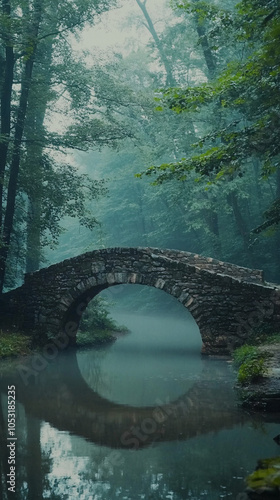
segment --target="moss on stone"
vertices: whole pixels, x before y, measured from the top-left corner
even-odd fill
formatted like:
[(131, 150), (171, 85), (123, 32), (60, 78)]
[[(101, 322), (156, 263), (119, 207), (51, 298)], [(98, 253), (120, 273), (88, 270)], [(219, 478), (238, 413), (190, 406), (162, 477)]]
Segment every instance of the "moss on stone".
[(250, 498), (256, 498), (253, 494), (257, 494), (259, 499), (266, 498), (279, 498), (280, 490), (280, 457), (271, 458), (260, 460), (258, 463), (257, 469), (250, 475), (246, 478), (247, 490)]

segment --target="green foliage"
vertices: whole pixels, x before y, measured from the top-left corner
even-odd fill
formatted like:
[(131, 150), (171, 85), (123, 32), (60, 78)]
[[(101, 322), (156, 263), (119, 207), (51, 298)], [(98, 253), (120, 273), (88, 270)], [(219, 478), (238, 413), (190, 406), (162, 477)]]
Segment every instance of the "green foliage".
[(264, 498), (264, 494), (268, 495), (267, 498), (278, 498), (280, 490), (280, 457), (274, 457), (261, 460), (258, 462), (258, 466), (256, 470), (246, 478), (247, 487), (254, 491), (258, 490), (259, 496)]
[(89, 304), (86, 310), (83, 315), (82, 319), (80, 323), (80, 331), (88, 331), (96, 329), (113, 330), (117, 328), (116, 322), (111, 318), (107, 308), (109, 304), (104, 298), (100, 297), (95, 297)]
[(265, 362), (268, 356), (268, 353), (259, 350), (258, 347), (250, 345), (244, 345), (234, 351), (233, 356), (234, 365), (238, 370), (237, 381), (242, 385), (246, 385), (251, 382), (253, 383), (263, 376), (266, 372)]
[[(105, 183), (101, 181), (94, 180), (87, 175), (78, 173), (77, 167), (64, 163), (57, 164), (54, 160), (50, 161), (50, 158), (44, 156), (39, 159), (41, 166), (41, 172), (38, 176), (38, 163), (35, 171), (33, 162), (23, 163), (25, 167), (20, 177), (21, 187), (22, 191), (28, 195), (30, 200), (40, 199), (40, 238), (41, 246), (55, 246), (58, 242), (58, 238), (63, 230), (61, 219), (66, 216), (79, 219), (81, 225), (86, 227), (92, 230), (98, 223), (96, 219), (87, 207), (88, 201), (97, 199), (101, 196), (106, 194)], [(35, 156), (34, 161), (38, 158)]]
[(252, 329), (249, 333), (246, 343), (250, 346), (255, 346), (269, 344), (278, 342), (280, 339), (280, 333), (274, 331), (269, 323), (268, 324), (264, 324)]
[[(79, 172), (77, 166), (66, 161), (64, 155), (71, 149), (81, 149), (114, 143), (126, 133), (99, 115), (89, 119), (93, 112), (89, 108), (93, 92), (90, 88), (89, 76), (84, 61), (75, 59), (71, 44), (71, 37), (78, 34), (86, 24), (92, 25), (98, 15), (115, 5), (115, 0), (66, 0), (49, 2), (20, 0), (16, 2), (4, 2), (0, 14), (1, 29), (0, 34), (0, 64), (1, 68), (0, 87), (1, 100), (0, 161), (0, 239), (4, 243), (0, 251), (0, 287), (2, 292), (4, 277), (7, 285), (17, 278), (11, 274), (15, 266), (9, 263), (17, 261), (17, 269), (23, 260), (15, 259), (16, 243), (25, 253), (27, 271), (37, 270), (42, 260), (42, 248), (47, 245), (55, 245), (63, 229), (61, 222), (64, 216), (78, 218), (81, 225), (91, 229), (97, 225), (96, 217), (86, 208), (86, 202), (104, 193), (103, 183)], [(14, 234), (19, 227), (22, 241), (15, 241)], [(28, 266), (28, 259), (34, 263)], [(10, 273), (7, 277), (6, 267)], [(30, 252), (34, 254), (30, 259)]]
[(235, 368), (240, 368), (240, 367), (244, 362), (249, 360), (256, 359), (258, 354), (258, 350), (255, 346), (247, 345), (243, 345), (235, 350), (233, 354), (233, 359)]
[(266, 338), (265, 343), (268, 344), (273, 344), (280, 343), (280, 333), (274, 333), (276, 334), (272, 334), (267, 337)]
[(102, 297), (95, 297), (90, 303), (83, 315), (77, 336), (77, 345), (81, 346), (90, 345), (96, 345), (113, 341), (116, 338), (111, 333), (118, 332), (123, 332), (128, 331), (126, 327), (117, 325), (117, 324), (110, 316), (108, 309), (109, 303)]
[(79, 347), (93, 346), (97, 345), (96, 346), (113, 342), (115, 338), (109, 331), (105, 330), (94, 330), (96, 331), (86, 332), (78, 332), (76, 342)]
[(31, 338), (22, 334), (12, 333), (7, 333), (0, 330), (0, 358), (3, 358), (11, 356), (16, 356), (28, 354), (32, 351), (30, 351), (31, 342)]
[(265, 356), (260, 355), (250, 359), (246, 360), (239, 368), (237, 380), (242, 385), (246, 385), (251, 382), (253, 383), (260, 379), (266, 372), (264, 364), (265, 364)]
[[(119, 120), (132, 134), (119, 145), (118, 152), (107, 149), (80, 155), (80, 162), (87, 173), (91, 174), (93, 165), (98, 177), (106, 177), (109, 196), (101, 198), (98, 204), (92, 202), (91, 207), (101, 225), (96, 228), (94, 237), (84, 228), (69, 220), (64, 221), (69, 233), (62, 234), (59, 239), (60, 244), (55, 253), (55, 259), (59, 260), (87, 250), (109, 246), (153, 246), (167, 248), (176, 248), (202, 254), (249, 267), (264, 268), (266, 279), (277, 282), (276, 272), (279, 268), (278, 249), (276, 237), (261, 240), (258, 245), (249, 246), (250, 228), (262, 222), (262, 213), (273, 199), (276, 185), (272, 174), (266, 183), (261, 178), (261, 167), (257, 159), (247, 163), (243, 171), (231, 176), (231, 182), (226, 182), (227, 177), (220, 172), (202, 178), (193, 170), (186, 170), (191, 144), (198, 144), (193, 154), (197, 157), (208, 150), (203, 147), (214, 133), (212, 123), (217, 123), (219, 116), (214, 104), (201, 105), (201, 112), (191, 113), (175, 113), (166, 106), (160, 114), (154, 110), (153, 94), (155, 86), (162, 88), (164, 78), (161, 71), (156, 71), (153, 66), (154, 54), (149, 47), (131, 51), (128, 55), (114, 54), (109, 62), (100, 66), (93, 62), (91, 79), (95, 92), (95, 114), (102, 110), (113, 121)], [(204, 72), (203, 60), (192, 20), (188, 16), (175, 18), (171, 12), (161, 38), (179, 83), (194, 85), (196, 81), (196, 71)], [(134, 180), (134, 175), (146, 166), (161, 164), (167, 167), (161, 174), (169, 174), (168, 165), (174, 164), (173, 176), (161, 184), (151, 185), (152, 176)], [(223, 130), (223, 138), (235, 133), (225, 124)], [(211, 159), (218, 155), (218, 144), (212, 144)], [(175, 176), (177, 168), (181, 181), (176, 183)], [(229, 168), (224, 158), (225, 170)], [(156, 99), (160, 99), (161, 94), (157, 93)], [(220, 140), (216, 132), (216, 143)], [(209, 159), (205, 156), (205, 166)], [(193, 95), (198, 92), (194, 88)], [(177, 167), (182, 162), (182, 168)]]
[[(243, 45), (243, 57), (233, 61), (212, 81), (191, 87), (161, 89), (159, 106), (171, 109), (177, 113), (190, 113), (195, 121), (203, 120), (206, 112), (215, 113), (217, 118), (211, 123), (209, 134), (204, 132), (198, 141), (192, 145), (202, 151), (198, 154), (149, 168), (145, 171), (146, 175), (155, 175), (157, 184), (173, 179), (184, 181), (189, 178), (192, 171), (196, 172), (198, 180), (210, 179), (211, 183), (223, 180), (234, 180), (237, 175), (242, 175), (254, 157), (260, 160), (262, 177), (272, 176), (279, 171), (280, 96), (279, 92), (280, 58), (279, 42), (280, 24), (280, 11), (279, 2), (274, 1), (266, 3), (250, 0), (244, 0), (238, 4), (234, 15), (223, 16), (217, 9), (209, 6), (208, 2), (177, 2), (177, 7), (195, 15), (199, 22), (204, 22), (208, 16), (209, 24), (208, 37), (211, 37), (211, 25), (214, 29), (218, 18), (222, 30), (229, 30), (229, 19), (235, 38), (235, 52)], [(278, 198), (265, 213), (266, 221), (257, 227), (255, 232), (259, 232), (271, 226), (276, 226), (280, 221), (280, 207)]]

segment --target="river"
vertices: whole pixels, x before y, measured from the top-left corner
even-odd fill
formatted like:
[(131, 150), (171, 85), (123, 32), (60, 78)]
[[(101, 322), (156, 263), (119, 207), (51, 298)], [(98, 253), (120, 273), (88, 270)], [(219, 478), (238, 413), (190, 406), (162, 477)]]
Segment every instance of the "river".
[[(238, 499), (244, 488), (244, 477), (255, 469), (257, 459), (279, 455), (279, 448), (272, 438), (279, 433), (279, 418), (250, 414), (237, 408), (233, 386), (233, 372), (227, 360), (216, 360), (200, 356), (201, 342), (198, 329), (188, 312), (182, 309), (175, 317), (165, 310), (159, 315), (114, 312), (115, 319), (129, 328), (130, 332), (121, 337), (114, 343), (103, 347), (65, 351), (43, 365), (38, 357), (1, 363), (1, 477), (2, 499), (7, 499), (7, 481), (9, 450), (7, 446), (7, 385), (16, 385), (16, 491), (10, 498), (36, 500), (41, 498), (60, 499), (110, 500), (167, 499), (216, 500), (222, 498)], [(36, 376), (25, 370), (33, 366), (38, 368)]]

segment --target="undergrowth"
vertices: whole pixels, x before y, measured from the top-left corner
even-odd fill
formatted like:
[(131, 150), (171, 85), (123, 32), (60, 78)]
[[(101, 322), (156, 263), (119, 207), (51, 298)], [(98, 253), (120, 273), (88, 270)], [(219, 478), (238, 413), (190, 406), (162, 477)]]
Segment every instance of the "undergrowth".
[(111, 317), (108, 310), (109, 304), (103, 297), (95, 297), (90, 303), (83, 315), (76, 338), (76, 342), (78, 346), (94, 345), (98, 345), (110, 342), (115, 339), (114, 333), (126, 332), (129, 330), (124, 326), (118, 325)]
[(96, 330), (93, 332), (79, 332), (77, 335), (76, 342), (77, 346), (84, 347), (82, 346), (93, 345), (98, 345), (107, 343), (112, 341), (116, 338), (111, 334), (111, 331), (105, 330)]
[(24, 355), (30, 353), (31, 342), (31, 338), (25, 335), (17, 333), (9, 332), (4, 332), (0, 329), (0, 358), (4, 358), (12, 356)]
[(259, 349), (260, 346), (270, 345), (280, 343), (280, 332), (274, 332), (269, 324), (263, 324), (258, 327), (253, 329), (246, 340), (246, 344), (236, 349), (233, 353), (233, 365), (237, 370), (237, 381), (242, 386), (256, 382), (267, 373), (266, 364), (266, 360), (271, 354), (267, 351)]
[(246, 344), (251, 346), (255, 346), (267, 344), (280, 343), (280, 332), (276, 332), (272, 330), (270, 325), (265, 325), (265, 324), (258, 327), (252, 329), (247, 339), (246, 340)]
[(270, 353), (259, 350), (257, 346), (249, 345), (244, 345), (234, 351), (233, 356), (234, 367), (238, 370), (237, 378), (238, 384), (245, 385), (251, 382), (255, 382), (257, 381), (266, 374), (265, 362)]

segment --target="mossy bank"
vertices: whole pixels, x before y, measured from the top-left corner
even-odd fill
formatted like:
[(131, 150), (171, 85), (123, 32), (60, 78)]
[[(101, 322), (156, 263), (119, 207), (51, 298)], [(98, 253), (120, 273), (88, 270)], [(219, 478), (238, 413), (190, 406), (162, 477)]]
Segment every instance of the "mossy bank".
[(233, 355), (233, 362), (237, 372), (237, 380), (236, 389), (239, 396), (242, 407), (259, 411), (280, 412), (280, 334), (275, 334), (264, 339), (257, 345), (245, 345), (235, 351)]

